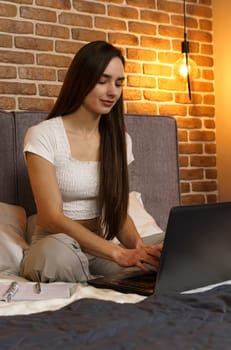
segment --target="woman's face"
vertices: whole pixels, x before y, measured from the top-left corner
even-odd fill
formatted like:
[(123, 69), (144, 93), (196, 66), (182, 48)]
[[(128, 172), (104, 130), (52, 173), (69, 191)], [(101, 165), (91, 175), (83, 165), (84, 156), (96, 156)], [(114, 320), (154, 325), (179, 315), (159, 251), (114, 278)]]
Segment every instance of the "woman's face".
[(121, 61), (117, 56), (110, 61), (98, 82), (95, 86), (85, 98), (83, 104), (83, 106), (87, 111), (97, 115), (105, 114), (109, 113), (112, 108), (116, 103), (120, 97), (122, 92), (122, 88), (124, 79), (124, 69), (123, 65)]

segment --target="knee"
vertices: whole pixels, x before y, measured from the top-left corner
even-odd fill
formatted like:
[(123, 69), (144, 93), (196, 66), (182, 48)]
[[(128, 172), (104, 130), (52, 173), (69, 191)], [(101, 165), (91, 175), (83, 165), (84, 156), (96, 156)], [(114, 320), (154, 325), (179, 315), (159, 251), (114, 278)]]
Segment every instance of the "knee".
[(25, 257), (22, 272), (23, 276), (32, 280), (39, 280), (43, 282), (65, 281), (66, 282), (82, 282), (89, 279), (88, 260), (84, 253), (81, 250), (77, 242), (69, 237), (62, 237), (60, 233), (56, 235), (49, 236), (37, 242), (34, 246), (32, 245)]

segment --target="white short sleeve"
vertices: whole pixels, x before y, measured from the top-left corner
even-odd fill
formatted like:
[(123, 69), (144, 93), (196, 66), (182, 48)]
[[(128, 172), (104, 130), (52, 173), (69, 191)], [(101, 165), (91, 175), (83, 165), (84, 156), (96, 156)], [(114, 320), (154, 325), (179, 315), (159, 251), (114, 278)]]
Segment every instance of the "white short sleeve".
[(44, 158), (53, 164), (54, 164), (54, 134), (49, 126), (46, 121), (39, 124), (28, 129), (24, 139), (24, 150), (23, 148), (24, 153), (26, 152), (30, 152), (40, 156)]
[(127, 158), (128, 166), (133, 160), (134, 162), (134, 156), (132, 150), (132, 140), (129, 134), (127, 133), (126, 132), (126, 136), (127, 152)]

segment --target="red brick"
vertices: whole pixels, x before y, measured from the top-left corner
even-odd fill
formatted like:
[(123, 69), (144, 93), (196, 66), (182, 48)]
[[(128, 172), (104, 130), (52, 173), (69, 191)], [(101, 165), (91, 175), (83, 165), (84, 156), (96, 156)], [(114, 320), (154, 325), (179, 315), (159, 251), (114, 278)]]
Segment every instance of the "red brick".
[(0, 95), (0, 109), (3, 110), (15, 110), (16, 106), (16, 101), (14, 97), (9, 97)]
[(70, 64), (72, 60), (71, 58), (64, 56), (48, 54), (43, 53), (45, 54), (38, 54), (37, 57), (37, 61), (38, 65), (48, 66), (55, 67), (68, 67)]
[(154, 3), (153, 0), (126, 0), (127, 4), (132, 6), (134, 7), (138, 7), (145, 8), (154, 9), (156, 8)]
[(0, 18), (0, 31), (2, 32), (20, 34), (32, 34), (33, 32), (33, 25), (32, 23), (27, 21), (22, 21), (9, 19), (3, 18), (5, 19)]
[(181, 180), (194, 180), (203, 179), (203, 169), (193, 169), (189, 168), (191, 169), (181, 169), (180, 172), (180, 176)]
[(73, 5), (74, 9), (81, 12), (85, 12), (89, 14), (106, 14), (106, 9), (105, 5), (94, 2), (82, 0), (73, 0)]
[(82, 27), (91, 28), (93, 27), (93, 21), (92, 17), (88, 15), (84, 15), (69, 13), (61, 13), (58, 18), (59, 19), (59, 23), (62, 24), (66, 25)]
[(131, 32), (139, 34), (148, 34), (153, 36), (156, 35), (157, 26), (155, 25), (143, 22), (138, 22), (130, 21), (128, 24), (128, 28), (129, 32)]
[(21, 6), (20, 9), (20, 17), (29, 19), (42, 21), (45, 22), (56, 22), (57, 20), (57, 16), (55, 11), (48, 10), (39, 8), (35, 8), (23, 6)]
[(128, 33), (130, 34), (116, 32), (116, 33), (111, 32), (108, 34), (109, 42), (118, 46), (119, 45), (130, 45), (137, 46), (138, 44), (138, 37), (135, 35)]
[(178, 139), (179, 143), (181, 141), (188, 141), (188, 132), (184, 130), (179, 130), (178, 128)]
[(214, 106), (191, 106), (193, 107), (189, 107), (189, 111), (190, 115), (195, 116), (199, 116), (214, 117), (215, 113), (215, 109)]
[(157, 108), (156, 104), (150, 103), (145, 103), (137, 102), (139, 103), (131, 102), (127, 102), (127, 113), (134, 114), (148, 114), (150, 115), (157, 114)]
[(198, 118), (190, 118), (186, 117), (180, 118), (178, 116), (177, 120), (177, 124), (179, 128), (192, 129), (197, 129), (201, 128), (202, 124), (201, 120)]
[(95, 27), (107, 30), (124, 31), (126, 30), (126, 22), (121, 20), (109, 18), (101, 17), (96, 16), (95, 19)]
[(186, 107), (185, 106), (177, 105), (166, 104), (162, 103), (164, 104), (160, 104), (159, 108), (160, 114), (165, 115), (173, 115), (171, 116), (180, 115), (185, 115), (186, 111)]
[(39, 94), (40, 96), (51, 97), (58, 97), (60, 90), (61, 86), (56, 85), (44, 84), (39, 84)]
[(193, 16), (195, 17), (199, 16), (198, 17), (212, 18), (212, 9), (209, 7), (204, 6), (200, 5), (192, 4), (187, 6), (187, 12), (188, 14)]
[(56, 40), (55, 46), (55, 50), (57, 53), (70, 54), (68, 53), (75, 55), (83, 45), (83, 43), (81, 43), (74, 41), (69, 40), (67, 41), (60, 40)]
[(207, 179), (217, 179), (217, 169), (207, 169), (205, 170), (206, 178)]
[(171, 45), (170, 41), (167, 39), (160, 38), (148, 37), (142, 36), (141, 39), (141, 43), (142, 47), (150, 47), (155, 48), (161, 50), (169, 50)]
[(5, 51), (1, 50), (0, 53), (0, 62), (19, 64), (33, 64), (34, 62), (34, 55), (30, 53), (26, 53), (23, 51)]
[(210, 44), (201, 44), (201, 54), (212, 55), (213, 53), (213, 46)]
[(203, 145), (198, 143), (181, 143), (183, 142), (179, 143), (179, 152), (182, 154), (202, 154), (203, 150)]
[(140, 91), (137, 89), (124, 88), (123, 95), (125, 101), (128, 100), (132, 101), (134, 100), (138, 101), (142, 99), (141, 91)]
[(46, 51), (52, 51), (53, 45), (53, 41), (51, 40), (38, 38), (26, 37), (20, 37), (22, 36), (15, 38), (15, 46), (16, 48), (33, 50)]
[(152, 77), (143, 76), (139, 75), (128, 75), (127, 80), (127, 86), (132, 87), (137, 87), (142, 88), (140, 87), (147, 88), (155, 88), (156, 86), (156, 79)]
[(0, 79), (11, 79), (16, 78), (17, 74), (16, 67), (10, 66), (2, 66), (4, 65), (0, 66)]
[(216, 165), (216, 157), (214, 156), (203, 156), (197, 155), (199, 156), (193, 155), (195, 156), (191, 156), (190, 161), (190, 165), (193, 166), (206, 167), (215, 167)]
[(205, 128), (211, 129), (215, 129), (215, 120), (213, 119), (206, 119), (205, 118), (204, 123)]
[(189, 158), (190, 157), (186, 156), (179, 155), (179, 163), (180, 167), (187, 167), (189, 164)]
[(174, 26), (169, 25), (160, 25), (159, 28), (159, 35), (170, 38), (174, 37), (175, 38), (182, 38), (182, 29)]
[(128, 73), (137, 73), (141, 74), (142, 72), (142, 64), (137, 62), (135, 62), (127, 61), (125, 67), (125, 72)]
[(205, 144), (205, 153), (210, 154), (216, 154), (216, 144), (214, 143), (212, 144)]
[(36, 92), (36, 88), (35, 84), (29, 83), (10, 82), (9, 81), (7, 82), (0, 82), (0, 94), (19, 95), (25, 94), (26, 95), (34, 95)]
[(143, 61), (152, 61), (152, 62), (156, 60), (156, 53), (154, 50), (142, 49), (136, 48), (138, 49), (128, 48), (127, 51), (127, 58), (132, 60)]
[(36, 0), (36, 5), (42, 6), (49, 7), (57, 9), (70, 10), (71, 8), (71, 0), (40, 0)]
[(181, 188), (181, 193), (186, 193), (190, 191), (190, 183), (186, 182), (181, 182), (180, 186)]
[(52, 107), (54, 104), (54, 100), (46, 98), (28, 98), (20, 97), (19, 100), (19, 109), (21, 110), (25, 110), (32, 111), (30, 110), (37, 111), (50, 111)]
[(72, 39), (77, 40), (84, 41), (88, 42), (96, 40), (106, 40), (106, 33), (103, 31), (93, 30), (83, 29), (73, 28), (71, 32), (72, 32)]
[(19, 78), (23, 79), (36, 80), (51, 80), (55, 81), (56, 77), (56, 73), (55, 70), (51, 69), (42, 68), (36, 67), (19, 67)]
[(168, 24), (170, 23), (170, 15), (160, 11), (142, 10), (141, 11), (141, 20), (144, 21), (148, 21), (153, 23), (157, 23)]
[(197, 192), (210, 192), (215, 191), (217, 190), (217, 186), (216, 181), (204, 181), (200, 182), (193, 182), (192, 185), (192, 191)]
[(200, 130), (193, 130), (189, 132), (189, 137), (190, 141), (215, 141), (215, 133), (214, 131)]
[(173, 96), (172, 93), (168, 92), (158, 91), (160, 90), (155, 91), (151, 90), (144, 90), (143, 95), (146, 100), (154, 101), (156, 102), (171, 101), (173, 100)]
[(0, 34), (0, 47), (10, 48), (14, 45), (13, 44), (12, 36), (3, 34), (4, 35)]
[(182, 205), (186, 205), (199, 204), (205, 204), (206, 200), (205, 196), (202, 194), (189, 194), (187, 195), (182, 195), (181, 199), (182, 203)]
[(204, 20), (199, 20), (199, 25), (201, 30), (205, 30), (212, 31), (212, 21), (208, 20), (204, 19), (206, 20), (202, 19)]
[(212, 95), (208, 94), (210, 95), (205, 95), (204, 97), (204, 101), (202, 101), (206, 104), (210, 105), (214, 105), (215, 103), (215, 97), (216, 96)]
[(139, 11), (133, 6), (131, 7), (120, 6), (108, 5), (108, 15), (111, 17), (118, 17), (118, 18), (138, 20)]
[(17, 13), (17, 7), (14, 5), (0, 3), (0, 16), (3, 17), (16, 17)]
[(208, 194), (207, 196), (206, 194), (207, 202), (208, 203), (216, 203), (218, 199), (217, 200), (217, 195), (215, 194)]
[(36, 25), (36, 35), (49, 37), (50, 38), (56, 38), (69, 39), (69, 29), (59, 25), (44, 24), (38, 23)]
[(158, 10), (166, 11), (169, 12), (178, 13), (182, 14), (182, 9), (183, 4), (176, 1), (162, 0), (157, 0), (157, 6)]

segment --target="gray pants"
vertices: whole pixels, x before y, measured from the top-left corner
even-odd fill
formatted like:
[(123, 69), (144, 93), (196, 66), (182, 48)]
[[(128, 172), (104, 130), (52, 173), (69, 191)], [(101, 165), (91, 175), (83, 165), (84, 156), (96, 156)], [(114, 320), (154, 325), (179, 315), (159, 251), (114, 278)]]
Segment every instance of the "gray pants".
[[(38, 226), (36, 226), (30, 247), (25, 252), (21, 268), (21, 276), (33, 281), (50, 282), (58, 281), (69, 282), (85, 282), (97, 275), (104, 275), (104, 276), (116, 273), (122, 270), (124, 268), (109, 260), (97, 257), (84, 253), (81, 249), (77, 241), (64, 233), (52, 234), (45, 232)], [(163, 241), (164, 234), (159, 234), (146, 237), (144, 240), (146, 244), (152, 244), (159, 243)]]

